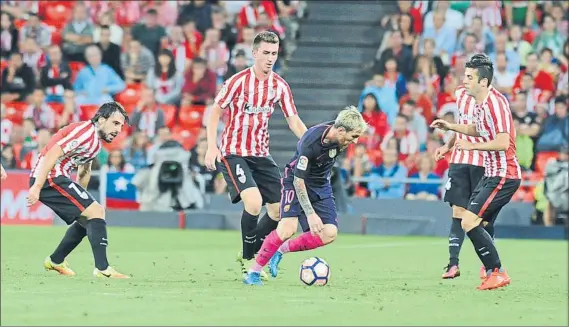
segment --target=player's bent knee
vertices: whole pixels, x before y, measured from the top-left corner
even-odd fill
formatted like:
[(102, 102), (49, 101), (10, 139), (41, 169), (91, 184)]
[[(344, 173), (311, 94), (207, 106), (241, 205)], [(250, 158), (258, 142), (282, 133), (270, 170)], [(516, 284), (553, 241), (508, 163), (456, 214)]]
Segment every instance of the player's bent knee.
[(105, 211), (103, 207), (98, 202), (94, 202), (81, 213), (81, 216), (86, 218), (87, 220), (97, 218), (101, 219), (105, 219)]
[(324, 244), (328, 244), (333, 242), (336, 239), (338, 231), (337, 226), (336, 226), (332, 224), (325, 224), (324, 227), (321, 237)]
[(462, 218), (461, 223), (462, 229), (467, 232), (468, 232), (481, 224), (481, 219), (475, 214), (471, 212), (466, 210), (465, 213)]
[(282, 219), (279, 223), (277, 227), (277, 233), (281, 240), (285, 240), (291, 238), (296, 232), (298, 228), (298, 218), (285, 218), (287, 219)]
[(280, 221), (280, 203), (272, 203), (266, 205), (268, 215), (272, 220), (276, 221)]
[(244, 209), (251, 215), (259, 215), (261, 211), (262, 207), (262, 197), (260, 193), (258, 188), (252, 187), (241, 191), (240, 195), (244, 205)]
[(453, 218), (455, 218), (462, 219), (462, 218), (467, 210), (464, 208), (459, 206), (453, 205), (452, 208), (453, 214)]

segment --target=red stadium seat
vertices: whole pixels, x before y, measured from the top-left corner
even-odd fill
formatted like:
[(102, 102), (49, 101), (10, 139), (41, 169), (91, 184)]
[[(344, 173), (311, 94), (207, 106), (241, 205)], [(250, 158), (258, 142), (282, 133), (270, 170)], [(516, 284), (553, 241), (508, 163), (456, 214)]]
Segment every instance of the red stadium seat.
[(373, 165), (376, 166), (380, 165), (382, 161), (382, 153), (381, 149), (372, 149), (367, 152), (369, 158)]
[(119, 93), (115, 96), (116, 101), (120, 103), (124, 106), (125, 105), (136, 104), (140, 99), (140, 92), (143, 87), (145, 87), (141, 84), (128, 84), (125, 90)]
[(202, 125), (203, 112), (201, 107), (188, 106), (180, 107), (179, 120), (179, 125), (187, 129), (200, 128)]
[(558, 155), (558, 152), (550, 151), (546, 151), (548, 152), (538, 152), (536, 158), (535, 164), (535, 168), (537, 173), (543, 174), (545, 171), (546, 166), (549, 161), (549, 160), (556, 159)]
[(53, 2), (46, 6), (45, 11), (45, 21), (50, 24), (55, 24), (59, 26), (63, 26), (71, 17), (72, 9), (68, 6), (61, 2)]
[(64, 105), (61, 103), (52, 102), (47, 104), (54, 110), (56, 114), (61, 115), (64, 109)]
[(74, 82), (77, 75), (82, 68), (86, 66), (85, 65), (83, 62), (75, 62), (71, 61), (73, 62), (69, 62), (70, 70), (71, 68), (72, 74), (71, 79), (72, 83)]
[(21, 102), (13, 102), (11, 103), (5, 103), (6, 109), (6, 119), (7, 119), (13, 122), (14, 124), (21, 125), (23, 121), (23, 116), (29, 105), (27, 103)]
[(62, 35), (62, 33), (61, 28), (55, 25), (48, 25), (49, 30), (50, 28), (51, 36), (51, 44), (57, 45), (61, 45), (63, 40)]
[(97, 111), (99, 106), (97, 105), (81, 105), (80, 108), (81, 112), (80, 113), (80, 120), (89, 120), (94, 116)]
[(174, 126), (171, 131), (173, 138), (182, 144), (186, 150), (190, 150), (196, 145), (200, 129), (199, 128), (189, 129), (185, 128), (181, 126)]
[(160, 105), (160, 107), (164, 112), (165, 116), (165, 120), (166, 126), (170, 127), (171, 128), (175, 125), (176, 121), (176, 113), (177, 109), (175, 105)]
[(24, 19), (16, 19), (14, 22), (14, 26), (19, 30), (25, 25), (27, 21)]
[(9, 64), (7, 60), (2, 59), (0, 62), (0, 71), (2, 71), (7, 67), (8, 67)]

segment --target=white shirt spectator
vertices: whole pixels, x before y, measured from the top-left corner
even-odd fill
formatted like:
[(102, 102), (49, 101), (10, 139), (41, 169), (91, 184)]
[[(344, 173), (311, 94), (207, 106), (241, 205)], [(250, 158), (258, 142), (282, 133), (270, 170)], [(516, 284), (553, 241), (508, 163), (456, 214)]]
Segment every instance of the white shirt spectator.
[[(464, 17), (462, 13), (456, 10), (450, 8), (446, 10), (445, 17), (445, 26), (452, 28), (456, 32), (460, 30), (464, 27)], [(423, 30), (434, 27), (433, 16), (433, 11), (431, 11), (425, 15), (424, 19), (424, 23)], [(438, 1), (439, 3), (443, 1)]]

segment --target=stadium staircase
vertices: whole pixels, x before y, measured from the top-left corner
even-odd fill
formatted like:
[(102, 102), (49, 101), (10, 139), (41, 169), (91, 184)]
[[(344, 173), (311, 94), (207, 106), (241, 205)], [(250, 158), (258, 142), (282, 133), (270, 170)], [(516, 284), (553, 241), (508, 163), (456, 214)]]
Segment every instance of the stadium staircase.
[[(349, 104), (357, 105), (364, 83), (372, 75), (362, 69), (362, 64), (373, 59), (382, 39), (383, 31), (379, 23), (383, 15), (395, 13), (396, 5), (389, 2), (375, 1), (308, 1), (307, 7), (308, 17), (300, 21), (300, 36), (297, 42), (297, 48), (288, 62), (284, 76), (291, 88), (299, 114), (308, 127), (329, 119), (333, 119), (340, 109)], [(271, 154), (281, 169), (294, 154), (297, 139), (289, 129), (281, 110), (276, 109), (269, 125)]]

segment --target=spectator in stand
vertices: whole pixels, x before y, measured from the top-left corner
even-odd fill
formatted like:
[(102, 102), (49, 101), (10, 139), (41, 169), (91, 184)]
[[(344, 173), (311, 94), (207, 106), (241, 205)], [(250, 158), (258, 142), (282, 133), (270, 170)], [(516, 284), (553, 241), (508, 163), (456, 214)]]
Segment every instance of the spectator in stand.
[(232, 62), (228, 67), (228, 70), (224, 78), (224, 80), (226, 80), (235, 74), (249, 67), (250, 66), (247, 61), (247, 57), (245, 52), (241, 50), (237, 52), (234, 54)]
[(152, 144), (148, 147), (147, 154), (148, 155), (147, 160), (148, 167), (152, 167), (155, 161), (156, 151), (164, 145), (169, 144), (175, 145), (177, 142), (181, 148), (183, 146), (173, 139), (171, 132), (169, 127), (165, 126), (158, 129), (157, 136), (152, 140)]
[(466, 11), (464, 18), (465, 26), (471, 26), (474, 17), (481, 17), (484, 27), (490, 28), (493, 32), (497, 32), (502, 26), (501, 8), (497, 1), (485, 1), (477, 0), (475, 1), (471, 1), (471, 4)]
[(136, 171), (133, 165), (126, 161), (124, 156), (120, 150), (112, 150), (109, 154), (108, 160), (106, 165), (105, 165), (109, 172), (134, 173)]
[(40, 76), (40, 83), (45, 89), (47, 95), (46, 102), (55, 102), (59, 103), (63, 102), (63, 97), (65, 90), (71, 89), (71, 70), (68, 64), (62, 60), (62, 53), (60, 47), (57, 45), (53, 45), (48, 48), (49, 63), (50, 64), (42, 68)]
[(186, 73), (185, 78), (184, 85), (182, 89), (182, 105), (190, 105), (194, 104), (205, 105), (211, 103), (215, 96), (217, 79), (215, 74), (207, 68), (207, 62), (203, 59), (198, 57), (193, 61), (191, 69)]
[(450, 67), (456, 67), (458, 63), (463, 61), (468, 61), (471, 57), (479, 52), (477, 49), (478, 37), (473, 33), (467, 33), (462, 39), (462, 44), (459, 45), (459, 49), (453, 53), (450, 63)]
[(384, 74), (385, 82), (388, 85), (394, 86), (396, 90), (396, 94), (398, 99), (399, 99), (407, 93), (406, 84), (406, 79), (404, 75), (398, 71), (398, 65), (396, 59), (392, 57), (387, 59), (385, 63), (385, 70)]
[(101, 41), (101, 34), (103, 27), (107, 28), (109, 32), (109, 42), (113, 42), (111, 43), (118, 45), (123, 45), (123, 37), (124, 33), (123, 28), (116, 24), (114, 20), (113, 14), (110, 10), (106, 10), (108, 11), (103, 12), (100, 17), (98, 26), (95, 27), (93, 33), (93, 42), (98, 43)]
[(399, 19), (398, 25), (402, 35), (403, 46), (410, 50), (414, 57), (418, 54), (419, 42), (419, 38), (420, 40), (419, 34), (415, 33), (413, 29), (413, 18), (409, 13), (400, 14)]
[(3, 102), (1, 103), (0, 104), (1, 108), (0, 115), (1, 122), (0, 123), (0, 145), (3, 146), (9, 143), (10, 136), (12, 132), (14, 125), (12, 121), (7, 118), (8, 110), (12, 110), (14, 109), (9, 109)]
[(437, 73), (436, 68), (433, 61), (428, 59), (426, 56), (420, 55), (415, 58), (415, 63), (413, 76), (419, 83), (419, 92), (426, 95), (427, 97), (431, 98), (440, 91), (441, 83), (441, 77)]
[(544, 190), (545, 196), (548, 200), (543, 219), (546, 226), (552, 226), (558, 224), (565, 224), (569, 230), (569, 207), (568, 203), (569, 191), (569, 148), (566, 144), (559, 149), (558, 158), (549, 161), (545, 168)]
[(46, 66), (47, 62), (46, 56), (44, 52), (38, 45), (36, 41), (32, 38), (27, 38), (29, 39), (24, 40), (21, 47), (22, 59), (26, 65), (33, 69), (36, 79), (39, 79), (39, 75), (42, 68)]
[(165, 27), (172, 26), (176, 25), (176, 21), (178, 16), (178, 8), (179, 4), (178, 1), (153, 1), (155, 3), (150, 5), (157, 11), (157, 24)]
[(464, 25), (464, 16), (461, 12), (454, 9), (450, 8), (450, 2), (446, 0), (441, 1), (436, 1), (434, 4), (434, 10), (426, 14), (423, 21), (425, 31), (426, 29), (435, 27), (435, 16), (439, 13), (443, 14), (444, 21), (445, 26), (449, 27), (458, 36), (458, 32), (463, 29)]
[(16, 169), (18, 168), (18, 164), (15, 153), (14, 148), (11, 144), (7, 144), (2, 148), (1, 153), (0, 164), (6, 169)]
[(510, 72), (514, 74), (518, 74), (520, 70), (521, 62), (518, 52), (517, 52), (512, 49), (508, 49), (507, 45), (508, 41), (508, 36), (506, 32), (499, 32), (495, 35), (494, 48), (494, 52), (489, 55), (490, 59), (496, 63), (498, 54), (504, 54), (506, 57), (506, 62), (507, 64), (506, 69)]
[(235, 27), (227, 21), (227, 13), (223, 8), (218, 6), (214, 6), (212, 13), (212, 28), (219, 30), (221, 35), (220, 40), (226, 43), (229, 50), (233, 49), (236, 43), (237, 39), (237, 31)]
[(439, 199), (439, 184), (421, 183), (422, 182), (435, 181), (439, 180), (440, 176), (436, 175), (433, 170), (434, 166), (434, 163), (431, 155), (427, 154), (423, 154), (419, 159), (418, 166), (418, 171), (410, 176), (410, 178), (420, 180), (421, 182), (414, 183), (409, 183), (407, 195), (404, 197), (409, 200), (422, 200), (435, 201)]
[(20, 168), (22, 169), (31, 170), (38, 158), (40, 153), (44, 147), (46, 147), (52, 136), (50, 130), (42, 128), (37, 131), (36, 143), (35, 147), (26, 151), (22, 150), (22, 160), (20, 163)]
[(30, 104), (24, 114), (24, 118), (32, 118), (37, 130), (44, 128), (46, 129), (53, 130), (56, 128), (56, 113), (46, 101), (45, 94), (43, 88), (36, 88), (33, 93), (29, 98), (29, 104)]
[(418, 143), (419, 148), (422, 149), (426, 148), (426, 145), (428, 133), (428, 125), (426, 120), (420, 112), (421, 111), (417, 106), (416, 102), (410, 99), (409, 99), (400, 106), (400, 114), (407, 117), (408, 123), (408, 130), (416, 135)]
[(388, 144), (392, 139), (396, 142), (399, 155), (399, 160), (410, 160), (407, 162), (413, 162), (415, 154), (419, 153), (419, 143), (416, 134), (410, 131), (409, 121), (408, 117), (400, 113), (397, 117), (391, 131), (386, 134), (381, 144), (381, 148), (384, 152), (388, 148)]
[(517, 52), (520, 59), (520, 70), (526, 67), (527, 62), (526, 57), (527, 59), (528, 54), (532, 52), (532, 47), (530, 43), (523, 39), (523, 35), (522, 30), (520, 26), (516, 25), (509, 27), (509, 41), (507, 44), (507, 49)]
[(105, 64), (101, 63), (102, 56), (101, 49), (95, 45), (91, 45), (86, 49), (85, 54), (88, 64), (79, 71), (73, 86), (76, 93), (76, 101), (78, 105), (89, 104), (94, 105), (112, 101), (112, 96), (124, 90), (125, 84), (112, 68)]
[(387, 116), (389, 125), (393, 125), (399, 109), (395, 86), (385, 82), (385, 77), (379, 74), (375, 74), (372, 80), (368, 81), (360, 97), (358, 108), (362, 113), (363, 109), (363, 102), (365, 97), (369, 94), (373, 94), (380, 108)]
[(407, 89), (408, 93), (404, 96), (400, 98), (399, 103), (400, 107), (406, 102), (410, 100), (414, 101), (418, 107), (419, 111), (428, 123), (432, 122), (434, 114), (433, 104), (430, 97), (424, 93), (425, 89), (421, 89), (420, 81), (416, 77), (407, 82)]
[(272, 30), (282, 39), (285, 37), (284, 30), (279, 21), (276, 8), (272, 1), (251, 0), (249, 4), (241, 8), (240, 12), (236, 19), (236, 27), (240, 30), (246, 26), (254, 27), (257, 33), (267, 30)]
[(197, 29), (202, 33), (205, 33), (206, 30), (212, 27), (212, 5), (204, 0), (194, 0), (188, 4), (181, 6), (177, 20), (178, 25), (182, 25), (189, 20), (195, 20)]
[(22, 146), (19, 154), (16, 159), (19, 160), (21, 155), (29, 150), (33, 149), (37, 147), (37, 130), (35, 122), (33, 118), (29, 117), (24, 117), (21, 127), (22, 133), (21, 135), (23, 139), (21, 142), (11, 142), (14, 144), (21, 144)]
[[(362, 143), (356, 143), (354, 153), (351, 157), (345, 157), (342, 165), (342, 169), (346, 171), (350, 177), (357, 178), (361, 178), (365, 176), (368, 176), (373, 166), (373, 164), (370, 159), (367, 153), (367, 148), (366, 144)], [(359, 187), (367, 188), (368, 184), (367, 182), (355, 182)], [(357, 185), (352, 184), (347, 187), (352, 189), (349, 192), (353, 194), (354, 192), (353, 188)]]
[(79, 111), (75, 99), (75, 95), (73, 90), (65, 90), (63, 98), (63, 109), (62, 113), (58, 116), (57, 123), (58, 129), (62, 128), (66, 126), (71, 123), (79, 121)]
[(533, 28), (536, 23), (537, 2), (529, 1), (504, 0), (504, 9), (506, 21), (506, 27), (510, 27), (513, 25), (517, 25), (525, 28), (529, 30)]
[(142, 169), (147, 167), (147, 158), (148, 156), (147, 151), (149, 146), (149, 142), (147, 134), (143, 131), (137, 131), (132, 134), (131, 143), (123, 152), (126, 161), (132, 164), (136, 170)]
[(380, 142), (385, 136), (389, 130), (389, 126), (388, 119), (387, 115), (382, 111), (375, 94), (373, 93), (368, 93), (364, 98), (363, 102), (362, 115), (370, 128), (371, 136), (373, 140), (368, 140), (370, 144), (375, 144)]
[(14, 25), (13, 18), (8, 14), (2, 11), (1, 15), (0, 26), (1, 27), (0, 58), (4, 59), (8, 59), (11, 53), (18, 51), (19, 37), (18, 31)]
[(133, 131), (144, 131), (149, 138), (153, 138), (157, 133), (159, 129), (165, 126), (165, 113), (155, 101), (155, 89), (144, 88), (141, 92), (140, 99), (135, 108), (131, 118), (131, 126), (133, 127)]
[(511, 99), (513, 94), (513, 87), (517, 74), (511, 71), (507, 70), (508, 62), (506, 53), (498, 53), (493, 60), (495, 63), (493, 84), (496, 89), (500, 92), (507, 96)]
[(2, 73), (1, 93), (3, 102), (21, 102), (26, 100), (27, 96), (33, 92), (36, 81), (33, 70), (23, 62), (21, 53), (16, 52), (11, 54), (10, 59), (7, 66)]
[[(423, 39), (423, 46), (419, 51), (423, 56), (432, 61), (435, 66), (436, 70), (436, 74), (442, 78), (447, 75), (447, 69), (443, 63), (441, 57), (435, 54), (435, 40), (430, 38)], [(418, 56), (413, 60), (417, 61)], [(414, 62), (413, 67), (417, 66)]]
[(458, 115), (458, 108), (456, 102), (456, 98), (455, 91), (459, 83), (459, 77), (453, 74), (449, 74), (444, 80), (444, 86), (443, 91), (438, 94), (436, 100), (437, 106), (436, 117), (443, 117), (445, 113), (450, 112), (454, 115)]
[(527, 169), (530, 167), (533, 160), (533, 153), (534, 143), (540, 131), (540, 126), (537, 114), (528, 110), (527, 101), (527, 93), (523, 91), (515, 95), (514, 101), (510, 101), (514, 122), (516, 126), (516, 146), (518, 159), (521, 166)]
[(146, 86), (154, 90), (156, 101), (160, 104), (178, 104), (181, 98), (182, 80), (182, 73), (177, 71), (175, 65), (173, 55), (171, 51), (163, 48), (158, 54), (157, 61), (153, 69), (148, 72), (146, 80)]
[(526, 69), (521, 71), (516, 78), (513, 88), (513, 93), (518, 93), (522, 88), (522, 80), (524, 75), (529, 74), (534, 84), (535, 89), (539, 90), (540, 93), (538, 102), (545, 102), (549, 101), (554, 94), (555, 87), (553, 79), (551, 75), (544, 71), (539, 69), (539, 54), (531, 52), (527, 55), (526, 60)]
[(28, 18), (26, 24), (20, 29), (19, 40), (22, 41), (28, 38), (32, 38), (36, 40), (37, 44), (42, 48), (47, 48), (51, 43), (51, 33), (48, 26), (44, 23), (41, 20), (36, 13), (30, 13)]
[(533, 50), (536, 52), (540, 52), (542, 49), (547, 48), (551, 49), (554, 55), (556, 56), (562, 53), (563, 49), (564, 38), (563, 37), (556, 27), (556, 23), (553, 17), (549, 14), (545, 14), (542, 18), (541, 30), (539, 35), (534, 39), (533, 44)]
[(477, 37), (476, 50), (479, 52), (490, 53), (494, 52), (494, 35), (490, 29), (490, 28), (484, 26), (481, 17), (474, 17), (471, 25), (461, 33), (459, 37), (457, 46), (462, 49), (463, 40), (467, 34), (473, 34)]
[(139, 41), (141, 45), (148, 49), (155, 56), (158, 52), (163, 42), (167, 42), (167, 36), (166, 31), (164, 27), (157, 24), (157, 11), (154, 9), (148, 9), (144, 18), (144, 22), (136, 25), (132, 28), (131, 33), (133, 39)]
[(86, 6), (81, 2), (77, 2), (73, 9), (73, 18), (65, 26), (62, 33), (63, 40), (63, 51), (68, 61), (85, 62), (85, 50), (93, 41), (94, 26), (89, 20)]
[(132, 39), (129, 43), (128, 51), (121, 53), (121, 67), (124, 73), (126, 83), (129, 84), (142, 82), (147, 76), (148, 72), (154, 70), (155, 58), (151, 51), (145, 47), (136, 39)]
[(425, 23), (425, 30), (422, 36), (422, 40), (421, 44), (424, 44), (424, 40), (430, 38), (435, 40), (435, 54), (440, 56), (445, 65), (449, 64), (450, 57), (455, 50), (457, 41), (456, 30), (445, 23), (445, 14), (440, 11), (436, 11), (433, 15), (433, 21), (432, 28)]
[[(563, 8), (563, 3), (557, 2), (551, 2), (551, 7), (549, 13), (553, 18), (555, 22), (556, 26), (556, 30), (560, 33), (563, 38), (568, 38), (569, 18), (567, 14), (567, 10)], [(567, 4), (564, 5), (567, 7)]]
[(398, 161), (398, 151), (390, 147), (383, 151), (383, 161), (380, 166), (372, 168), (370, 174), (370, 179), (368, 183), (368, 187), (372, 198), (387, 199), (403, 199), (405, 192), (405, 185), (402, 181), (407, 177), (407, 170), (405, 166), (401, 165)]
[(569, 131), (569, 117), (567, 114), (567, 98), (563, 97), (557, 97), (555, 100), (555, 113), (549, 117), (543, 122), (539, 137), (536, 145), (536, 149), (538, 152), (547, 151), (559, 151), (563, 146), (568, 147)]
[(385, 74), (386, 70), (386, 64), (388, 60), (394, 58), (396, 62), (396, 66), (398, 70), (404, 77), (409, 78), (412, 74), (412, 70), (409, 64), (413, 59), (413, 55), (412, 51), (405, 47), (404, 47), (402, 35), (401, 31), (395, 29), (390, 35), (389, 47), (382, 52), (379, 57), (377, 55), (373, 68), (374, 74)]
[(554, 84), (554, 85), (558, 84), (556, 83), (557, 75), (557, 61), (554, 57), (553, 52), (548, 48), (543, 48), (540, 52), (540, 62), (539, 67), (538, 69), (543, 71), (549, 74), (553, 78)]
[(121, 44), (116, 44), (111, 41), (111, 31), (108, 25), (101, 25), (100, 28), (100, 34), (98, 43), (95, 44), (101, 49), (102, 55), (102, 63), (107, 65), (115, 71), (118, 76), (124, 79), (124, 76), (121, 65)]
[(220, 40), (220, 31), (212, 28), (209, 28), (206, 32), (204, 41), (200, 49), (200, 57), (205, 59), (207, 61), (209, 70), (215, 73), (218, 78), (218, 84), (222, 84), (225, 75), (227, 71), (227, 66), (230, 56), (229, 50), (224, 42)]
[(246, 62), (247, 66), (252, 66), (254, 58), (253, 57), (252, 46), (255, 35), (255, 30), (251, 27), (246, 27), (242, 28), (241, 33), (242, 41), (236, 44), (232, 51), (232, 63), (234, 63), (237, 53), (240, 52), (244, 53), (246, 57)]

